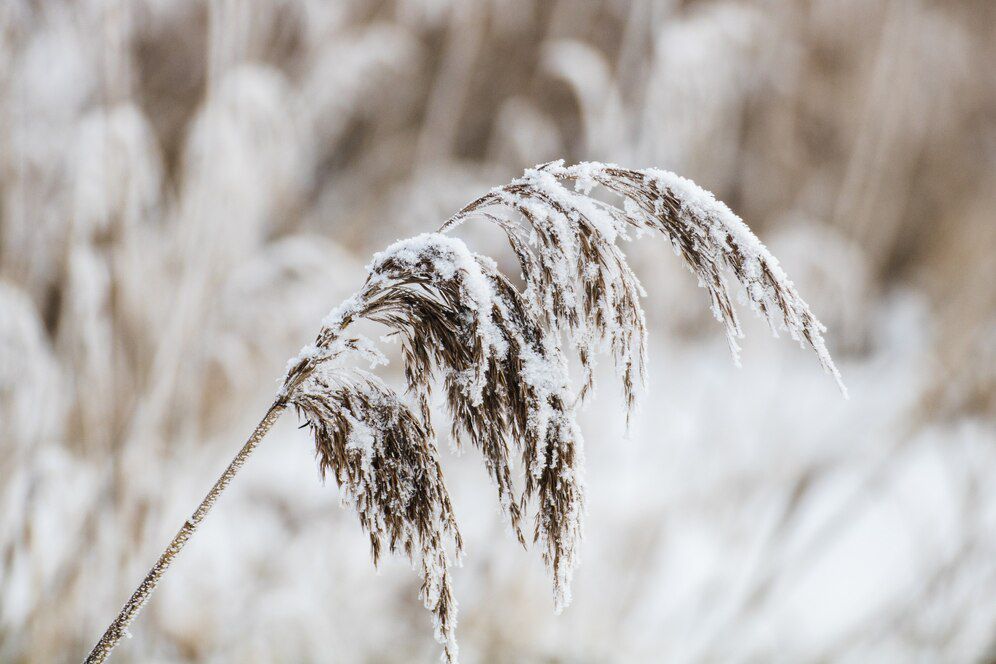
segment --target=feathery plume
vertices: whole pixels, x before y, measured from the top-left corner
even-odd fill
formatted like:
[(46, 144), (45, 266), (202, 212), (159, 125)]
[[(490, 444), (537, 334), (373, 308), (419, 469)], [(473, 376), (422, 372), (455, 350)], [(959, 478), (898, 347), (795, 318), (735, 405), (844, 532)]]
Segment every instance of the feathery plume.
[[(476, 199), (446, 221), (439, 231), (399, 241), (374, 256), (362, 287), (326, 317), (315, 340), (290, 360), (274, 405), (236, 461), (188, 523), (195, 526), (279, 413), (291, 404), (313, 432), (321, 473), (333, 476), (369, 536), (375, 564), (384, 549), (406, 555), (422, 576), (421, 599), (435, 617), (436, 634), (448, 662), (456, 662), (456, 605), (451, 588), (449, 547), (459, 559), (463, 546), (440, 466), (429, 404), (433, 386), (442, 385), (454, 442), (480, 450), (509, 524), (523, 546), (525, 514), (535, 513), (532, 536), (552, 577), (555, 609), (569, 605), (571, 576), (576, 565), (584, 511), (583, 441), (576, 417), (578, 406), (593, 392), (595, 359), (605, 353), (613, 359), (629, 411), (636, 405), (638, 386), (645, 384), (646, 322), (640, 299), (644, 292), (618, 243), (649, 232), (661, 232), (709, 294), (715, 316), (723, 324), (735, 359), (743, 333), (725, 280), (731, 275), (745, 290), (748, 303), (772, 327), (813, 348), (825, 369), (844, 387), (823, 341), (823, 329), (770, 253), (739, 218), (708, 192), (672, 173), (654, 169), (634, 170), (592, 162), (568, 166), (559, 160), (527, 170), (523, 176)], [(520, 291), (491, 258), (473, 252), (450, 232), (472, 217), (494, 224), (504, 232), (521, 270), (524, 288)], [(366, 360), (373, 368), (387, 360), (372, 341), (350, 330), (360, 319), (378, 323), (399, 339), (407, 395), (398, 394), (369, 371), (350, 366)], [(589, 196), (596, 185), (623, 199), (618, 207)], [(576, 355), (583, 373), (580, 388), (575, 390), (569, 373), (570, 355)], [(143, 603), (166, 567), (160, 563), (140, 589)], [(192, 533), (192, 526), (169, 550), (173, 556)], [(514, 457), (522, 459), (522, 482), (515, 482)], [(114, 623), (125, 629), (134, 613)], [(105, 636), (115, 643), (114, 624)]]

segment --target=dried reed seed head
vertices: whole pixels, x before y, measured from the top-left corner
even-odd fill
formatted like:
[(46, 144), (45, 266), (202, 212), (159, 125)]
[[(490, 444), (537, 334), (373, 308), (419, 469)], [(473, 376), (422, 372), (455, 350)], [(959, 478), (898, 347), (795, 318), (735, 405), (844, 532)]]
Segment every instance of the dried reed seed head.
[(376, 565), (385, 546), (391, 552), (403, 552), (418, 569), (423, 579), (421, 595), (426, 608), (433, 612), (437, 638), (445, 645), (445, 656), (450, 661), (456, 661), (456, 610), (449, 574), (450, 559), (446, 547), (448, 542), (460, 556), (463, 545), (439, 465), (434, 437), (429, 423), (402, 403), (396, 394), (371, 375), (356, 371), (329, 372), (317, 370), (295, 390), (290, 400), (314, 434), (320, 470), (324, 476), (332, 474), (342, 491), (344, 502), (352, 504), (365, 531), (369, 534), (373, 559)]
[[(374, 256), (363, 288), (327, 316), (316, 340), (289, 363), (280, 397), (294, 404), (314, 431), (321, 470), (332, 474), (356, 507), (363, 527), (369, 532), (376, 562), (385, 543), (391, 551), (401, 550), (421, 568), (424, 601), (436, 616), (437, 636), (445, 645), (445, 657), (455, 659), (455, 608), (450, 587), (445, 542), (462, 547), (438, 461), (428, 402), (434, 383), (443, 383), (454, 442), (479, 448), (513, 530), (523, 545), (522, 518), (532, 508), (536, 513), (533, 535), (552, 577), (557, 610), (570, 603), (570, 576), (576, 564), (584, 510), (583, 445), (575, 415), (577, 406), (594, 389), (594, 361), (605, 351), (613, 358), (630, 412), (636, 403), (637, 384), (645, 381), (646, 327), (640, 300), (643, 290), (616, 241), (648, 231), (662, 232), (711, 296), (713, 313), (724, 324), (735, 359), (742, 331), (723, 275), (731, 273), (744, 288), (752, 308), (772, 325), (811, 347), (844, 389), (822, 338), (823, 329), (768, 251), (738, 217), (706, 191), (672, 173), (588, 163), (565, 167), (561, 160), (527, 170), (524, 176), (468, 204), (435, 232), (400, 241)], [(348, 355), (378, 364), (387, 361), (368, 339), (345, 335), (346, 327), (361, 318), (385, 325), (399, 338), (408, 392), (418, 409), (410, 409), (400, 397), (367, 372), (331, 368)], [(503, 230), (522, 271), (525, 288), (520, 292), (490, 258), (474, 253), (447, 232), (475, 216)], [(564, 339), (576, 350), (584, 380), (577, 394), (572, 388)], [(588, 196), (596, 184), (624, 199), (620, 208)], [(516, 452), (522, 460), (524, 481), (518, 492), (512, 470)], [(495, 208), (518, 213), (510, 219)], [(562, 180), (574, 180), (573, 190), (562, 185)]]

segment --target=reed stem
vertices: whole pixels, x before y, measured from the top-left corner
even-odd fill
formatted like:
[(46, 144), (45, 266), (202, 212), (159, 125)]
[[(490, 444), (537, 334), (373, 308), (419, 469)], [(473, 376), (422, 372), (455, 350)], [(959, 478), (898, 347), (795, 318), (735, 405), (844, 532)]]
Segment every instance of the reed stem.
[(241, 449), (218, 479), (190, 517), (185, 522), (135, 591), (86, 658), (84, 664), (99, 664), (105, 661), (123, 636), (127, 634), (127, 630), (173, 561), (207, 515), (220, 495), (224, 491), (252, 453), (287, 407), (286, 400), (280, 399), (274, 402)]

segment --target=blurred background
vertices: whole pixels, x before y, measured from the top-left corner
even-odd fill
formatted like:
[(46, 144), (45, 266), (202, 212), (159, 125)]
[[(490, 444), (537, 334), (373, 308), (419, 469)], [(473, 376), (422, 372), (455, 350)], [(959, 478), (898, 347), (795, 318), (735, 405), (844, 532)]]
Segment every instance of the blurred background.
[[(822, 321), (852, 397), (845, 402), (809, 354), (750, 320), (741, 369), (735, 368), (702, 291), (662, 240), (648, 238), (625, 247), (645, 284), (652, 337), (650, 389), (627, 437), (616, 387), (607, 381), (581, 418), (586, 437), (589, 516), (572, 606), (556, 617), (538, 551), (523, 552), (506, 531), (480, 458), (441, 453), (469, 554), (456, 575), (461, 653), (465, 662), (996, 662), (996, 41), (996, 5), (989, 0), (394, 0), (4, 0), (0, 5), (0, 662), (79, 662), (265, 410), (287, 359), (315, 334), (322, 316), (361, 283), (368, 255), (391, 240), (435, 228), (462, 204), (539, 162), (561, 157), (672, 169), (713, 191), (747, 221), (780, 260)], [(432, 662), (439, 654), (408, 563), (388, 558), (376, 572), (355, 517), (319, 480), (308, 435), (287, 415), (220, 502), (115, 654), (119, 662)], [(504, 255), (492, 238), (470, 236), (476, 250)]]

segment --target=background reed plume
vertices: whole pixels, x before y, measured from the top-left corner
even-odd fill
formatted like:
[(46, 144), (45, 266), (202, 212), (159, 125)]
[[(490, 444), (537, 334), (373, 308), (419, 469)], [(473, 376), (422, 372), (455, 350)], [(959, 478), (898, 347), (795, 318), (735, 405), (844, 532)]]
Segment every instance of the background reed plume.
[[(399, 241), (373, 257), (364, 286), (328, 315), (315, 341), (290, 360), (282, 387), (262, 423), (167, 549), (86, 660), (101, 663), (119, 641), (173, 559), (283, 409), (292, 404), (313, 432), (321, 474), (332, 474), (369, 536), (375, 565), (383, 548), (407, 555), (422, 576), (421, 599), (434, 616), (436, 637), (448, 662), (457, 662), (456, 607), (450, 579), (448, 541), (459, 558), (463, 545), (441, 470), (430, 412), (430, 395), (435, 382), (442, 382), (457, 448), (466, 440), (482, 453), (510, 526), (523, 546), (522, 517), (530, 508), (535, 514), (534, 536), (553, 581), (554, 604), (558, 613), (571, 601), (570, 586), (581, 535), (584, 500), (582, 436), (574, 413), (594, 387), (593, 362), (604, 351), (611, 352), (630, 412), (646, 367), (645, 316), (639, 301), (644, 292), (617, 242), (644, 231), (661, 232), (710, 294), (714, 316), (724, 324), (734, 355), (741, 331), (724, 278), (727, 271), (739, 281), (756, 313), (814, 350), (824, 368), (843, 386), (821, 336), (824, 330), (771, 255), (737, 216), (692, 182), (667, 171), (626, 169), (592, 162), (567, 167), (560, 160), (525, 171), (525, 176), (470, 203), (434, 232)], [(351, 336), (351, 326), (362, 318), (383, 325), (400, 338), (407, 392), (415, 407), (366, 370), (342, 365), (351, 359), (386, 365), (387, 359), (366, 336)], [(520, 291), (489, 257), (472, 252), (449, 232), (475, 216), (503, 230), (518, 262), (525, 288)], [(576, 353), (584, 375), (580, 392), (573, 389), (565, 345)], [(597, 184), (623, 199), (619, 207), (589, 196)], [(514, 456), (522, 458), (523, 487), (516, 488), (512, 470)], [(560, 181), (574, 180), (574, 192)]]

